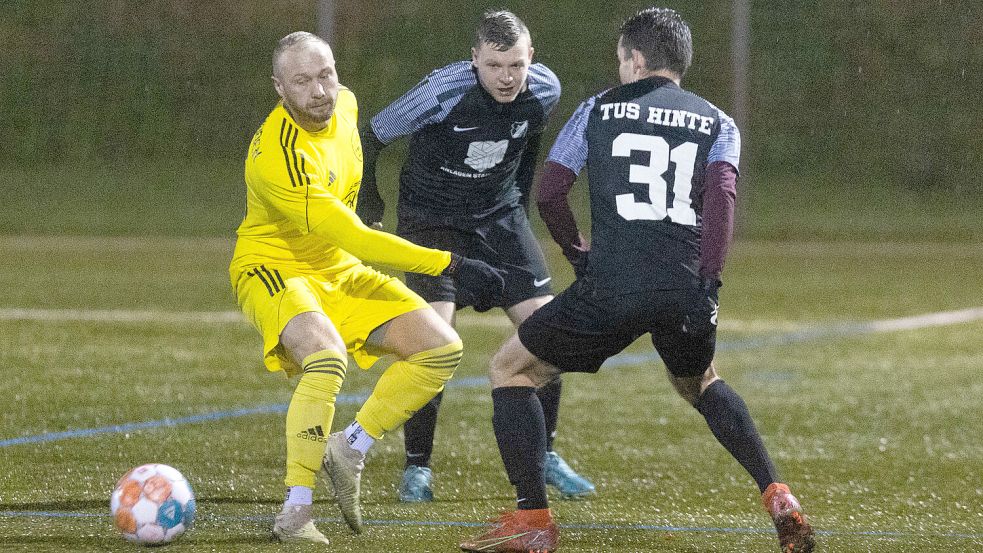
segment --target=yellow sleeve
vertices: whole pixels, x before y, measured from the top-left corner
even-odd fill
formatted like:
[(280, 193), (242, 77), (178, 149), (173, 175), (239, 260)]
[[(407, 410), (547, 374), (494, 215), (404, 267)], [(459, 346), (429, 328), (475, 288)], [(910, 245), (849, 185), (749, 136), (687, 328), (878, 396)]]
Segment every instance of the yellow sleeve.
[(354, 212), (350, 209), (335, 195), (325, 189), (316, 171), (306, 171), (304, 166), (306, 156), (300, 156), (302, 168), (291, 176), (287, 174), (286, 164), (266, 164), (259, 170), (263, 185), (256, 188), (265, 202), (284, 216), (304, 234), (312, 233), (327, 240), (331, 244), (348, 252), (363, 261), (375, 265), (383, 265), (403, 271), (434, 275), (440, 274), (450, 263), (450, 252), (422, 247), (392, 234), (375, 230), (365, 226)]
[(354, 212), (335, 197), (334, 201), (323, 206), (326, 215), (318, 225), (313, 228), (310, 232), (325, 239), (364, 261), (374, 265), (383, 265), (404, 271), (432, 275), (438, 275), (449, 265), (451, 258), (450, 252), (422, 247), (390, 233), (379, 231), (365, 226)]

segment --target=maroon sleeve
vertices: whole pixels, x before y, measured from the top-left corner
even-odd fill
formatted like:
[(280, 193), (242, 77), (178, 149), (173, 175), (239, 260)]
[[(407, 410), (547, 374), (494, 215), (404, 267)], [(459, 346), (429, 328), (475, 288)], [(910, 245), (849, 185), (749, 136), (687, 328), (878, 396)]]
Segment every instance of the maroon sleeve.
[(733, 233), (736, 192), (737, 169), (728, 162), (718, 161), (708, 164), (704, 186), (701, 241), (700, 245), (701, 277), (719, 279), (723, 268), (725, 259)]
[(558, 163), (548, 160), (540, 181), (537, 194), (537, 205), (542, 218), (554, 240), (559, 244), (568, 260), (579, 259), (583, 252), (590, 248), (583, 236), (579, 233), (575, 219), (567, 198), (577, 176), (572, 170)]

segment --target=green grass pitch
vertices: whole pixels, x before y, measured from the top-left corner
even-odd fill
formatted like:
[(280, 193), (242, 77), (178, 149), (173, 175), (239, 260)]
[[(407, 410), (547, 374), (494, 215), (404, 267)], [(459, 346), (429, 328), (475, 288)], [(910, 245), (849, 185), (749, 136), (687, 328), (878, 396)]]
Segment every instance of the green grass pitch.
[[(117, 478), (134, 465), (157, 461), (178, 467), (189, 479), (200, 503), (197, 527), (165, 551), (315, 551), (319, 548), (271, 543), (268, 528), (282, 498), (283, 413), (256, 414), (195, 423), (25, 443), (7, 443), (53, 433), (286, 404), (291, 384), (261, 369), (258, 337), (245, 323), (200, 314), (235, 310), (226, 275), (230, 241), (212, 238), (109, 238), (0, 236), (0, 354), (2, 411), (0, 415), (0, 551), (133, 551), (116, 533), (108, 515), (108, 498)], [(977, 307), (981, 304), (983, 249), (974, 244), (768, 242), (735, 243), (722, 294), (719, 371), (747, 400), (774, 459), (813, 519), (821, 551), (983, 551), (983, 447), (980, 412), (983, 320), (866, 334), (844, 325)], [(751, 480), (714, 440), (699, 415), (672, 392), (659, 363), (649, 360), (605, 368), (598, 376), (567, 376), (556, 449), (599, 486), (597, 495), (587, 501), (552, 503), (562, 530), (562, 551), (777, 551), (777, 542)], [(351, 536), (320, 483), (315, 508), (334, 551), (452, 551), (490, 516), (514, 503), (494, 442), (488, 384), (480, 379), (498, 344), (511, 332), (500, 318), (464, 314), (460, 328), (468, 353), (442, 408), (434, 461), (436, 502), (406, 506), (395, 501), (403, 448), (399, 432), (385, 438), (371, 452), (363, 483), (367, 532)], [(377, 371), (352, 371), (343, 395), (367, 394)], [(352, 419), (355, 402), (339, 405), (335, 428)], [(651, 348), (642, 340), (629, 353), (648, 353)], [(557, 280), (570, 280), (562, 268)]]

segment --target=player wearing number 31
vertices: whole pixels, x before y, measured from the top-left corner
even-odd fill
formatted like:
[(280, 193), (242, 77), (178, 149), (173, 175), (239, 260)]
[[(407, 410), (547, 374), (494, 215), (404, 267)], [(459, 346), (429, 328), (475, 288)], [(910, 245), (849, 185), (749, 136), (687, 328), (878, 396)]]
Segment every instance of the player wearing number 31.
[[(531, 315), (492, 360), (493, 425), (508, 478), (517, 488), (518, 510), (505, 515), (489, 532), (461, 545), (465, 551), (555, 551), (559, 533), (549, 510), (541, 471), (534, 470), (546, 443), (542, 409), (534, 388), (562, 371), (596, 373), (604, 361), (648, 333), (677, 392), (703, 415), (712, 433), (757, 482), (765, 506), (775, 524), (783, 551), (812, 551), (813, 533), (796, 499), (779, 477), (741, 397), (717, 375), (712, 363), (715, 345), (720, 274), (732, 232), (740, 143), (738, 131), (730, 117), (702, 98), (679, 87), (692, 58), (691, 30), (675, 11), (649, 7), (623, 23), (617, 47), (621, 85), (586, 100), (565, 125), (551, 151), (539, 189), (538, 206), (550, 232), (577, 269), (578, 278), (571, 287)], [(592, 221), (592, 244), (587, 253), (566, 198), (579, 170), (588, 167)], [(685, 470), (702, 470), (698, 458)]]

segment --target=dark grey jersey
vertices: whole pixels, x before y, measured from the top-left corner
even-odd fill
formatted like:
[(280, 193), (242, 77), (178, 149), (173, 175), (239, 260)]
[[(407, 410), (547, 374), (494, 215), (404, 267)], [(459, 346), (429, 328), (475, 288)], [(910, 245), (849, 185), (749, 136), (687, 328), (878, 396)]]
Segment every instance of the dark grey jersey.
[(408, 219), (454, 225), (468, 225), (507, 206), (519, 205), (521, 195), (520, 175), (531, 176), (539, 139), (549, 114), (557, 103), (560, 93), (560, 83), (554, 73), (542, 64), (532, 64), (528, 69), (527, 89), (508, 104), (497, 103), (481, 86), (470, 61), (460, 61), (434, 71), (421, 82), (370, 120), (372, 131), (381, 143), (388, 144), (403, 136), (410, 136), (408, 156), (400, 177), (399, 212), (401, 223)]
[(704, 175), (708, 163), (723, 160), (738, 168), (741, 137), (731, 118), (703, 98), (682, 89), (668, 79), (653, 77), (611, 89), (584, 102), (561, 132), (548, 158), (578, 173), (586, 163), (588, 170), (592, 221), (590, 267), (600, 283), (625, 291), (644, 289), (674, 289), (688, 286), (699, 272), (699, 263)]

